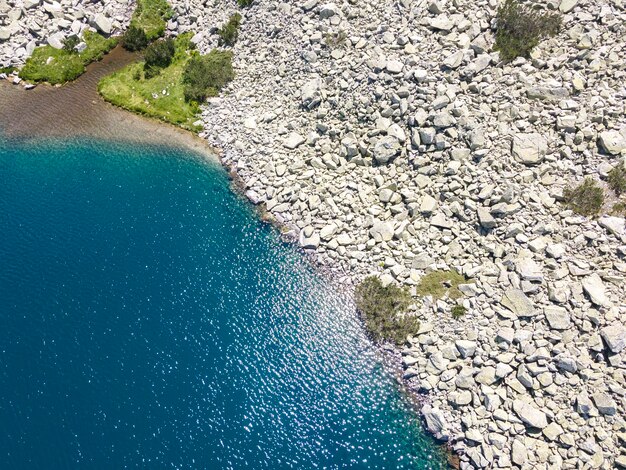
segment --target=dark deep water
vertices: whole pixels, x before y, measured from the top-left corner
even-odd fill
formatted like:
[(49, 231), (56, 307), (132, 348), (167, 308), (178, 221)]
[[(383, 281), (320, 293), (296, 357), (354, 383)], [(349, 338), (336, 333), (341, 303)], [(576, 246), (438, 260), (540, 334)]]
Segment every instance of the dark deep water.
[(106, 469), (129, 468), (170, 469), (446, 468), (444, 455), (430, 438), (424, 434), (417, 418), (360, 328), (351, 305), (320, 277), (292, 247), (281, 242), (275, 230), (260, 222), (248, 205), (230, 191), (225, 171), (182, 150), (105, 142), (39, 140), (22, 143), (0, 139), (0, 467), (15, 469)]

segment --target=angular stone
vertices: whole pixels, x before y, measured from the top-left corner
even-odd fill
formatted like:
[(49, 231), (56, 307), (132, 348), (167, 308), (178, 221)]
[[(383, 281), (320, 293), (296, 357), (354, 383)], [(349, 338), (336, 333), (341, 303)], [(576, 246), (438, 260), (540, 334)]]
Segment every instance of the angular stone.
[(607, 216), (603, 216), (598, 220), (598, 224), (604, 228), (612, 234), (618, 236), (623, 236), (626, 232), (626, 220), (622, 217)]
[(394, 74), (398, 74), (402, 72), (404, 65), (399, 61), (388, 61), (386, 65), (386, 70), (390, 73)]
[(443, 213), (438, 213), (434, 216), (433, 216), (430, 222), (431, 225), (437, 227), (444, 229), (448, 229), (452, 227), (452, 223), (447, 219)]
[(615, 415), (617, 411), (617, 407), (615, 401), (606, 393), (598, 392), (591, 396), (596, 407), (601, 414), (611, 416)]
[(465, 358), (473, 356), (476, 350), (477, 345), (476, 342), (467, 340), (455, 340), (455, 345), (460, 354), (462, 358)]
[(478, 383), (485, 385), (491, 385), (497, 381), (496, 373), (496, 369), (492, 366), (488, 366), (482, 368), (478, 374), (473, 379)]
[(534, 407), (534, 406), (519, 399), (513, 401), (513, 409), (520, 419), (523, 422), (529, 426), (535, 428), (542, 429), (548, 426), (547, 417), (543, 412)]
[(108, 17), (101, 13), (98, 13), (94, 19), (94, 24), (97, 29), (105, 35), (109, 35), (112, 31), (112, 21)]
[(626, 137), (621, 133), (617, 131), (613, 130), (609, 130), (601, 133), (598, 139), (598, 143), (601, 149), (608, 153), (612, 155), (618, 155), (623, 152), (626, 148)]
[(578, 3), (578, 0), (561, 0), (561, 2), (559, 6), (559, 10), (563, 13), (568, 13), (574, 9)]
[(371, 237), (376, 241), (389, 241), (394, 237), (394, 231), (393, 226), (389, 223), (378, 221), (377, 220), (372, 227), (369, 232)]
[(589, 297), (592, 303), (599, 306), (604, 306), (608, 304), (608, 300), (605, 293), (605, 287), (602, 280), (598, 274), (594, 273), (591, 276), (585, 277), (582, 281), (582, 285), (583, 289)]
[(515, 464), (522, 466), (526, 463), (527, 457), (527, 451), (526, 447), (520, 439), (515, 439), (512, 444), (511, 455), (511, 461)]
[(305, 142), (305, 138), (299, 134), (295, 132), (291, 132), (283, 142), (283, 145), (287, 148), (292, 150), (295, 149)]
[(626, 329), (623, 324), (617, 322), (605, 327), (600, 330), (600, 334), (603, 339), (607, 345), (610, 351), (614, 353), (620, 353), (626, 346)]
[(437, 438), (447, 440), (444, 430), (447, 428), (447, 423), (443, 414), (439, 408), (433, 407), (427, 404), (422, 407), (422, 414), (426, 422), (426, 426), (429, 431)]
[(301, 230), (299, 237), (299, 242), (300, 246), (304, 249), (315, 249), (319, 246), (320, 242), (320, 237), (318, 233), (313, 232), (308, 234), (306, 230)]
[(527, 165), (535, 165), (542, 162), (547, 152), (547, 140), (539, 134), (535, 133), (529, 133), (527, 134), (516, 134), (513, 139), (512, 151), (514, 156), (523, 163)]
[(321, 88), (322, 90), (322, 80), (318, 78), (309, 81), (303, 85), (300, 92), (301, 98), (301, 103), (303, 107), (310, 110), (317, 106), (321, 103), (322, 97)]
[(430, 196), (431, 195), (426, 194), (423, 198), (420, 205), (420, 212), (425, 215), (430, 215), (435, 209), (437, 205), (437, 200)]
[(562, 307), (554, 306), (548, 306), (544, 308), (544, 314), (549, 325), (551, 329), (558, 330), (565, 330), (569, 328), (571, 324), (570, 316), (566, 309)]
[(481, 226), (486, 229), (491, 229), (495, 228), (497, 224), (495, 220), (488, 210), (482, 207), (477, 207), (477, 213), (478, 219)]
[(401, 147), (400, 143), (396, 137), (387, 135), (378, 140), (374, 147), (373, 152), (373, 156), (376, 161), (380, 164), (386, 164), (400, 153)]
[(536, 315), (535, 309), (531, 301), (524, 293), (524, 292), (518, 289), (509, 289), (504, 294), (500, 302), (502, 305), (514, 313), (519, 317), (532, 317)]

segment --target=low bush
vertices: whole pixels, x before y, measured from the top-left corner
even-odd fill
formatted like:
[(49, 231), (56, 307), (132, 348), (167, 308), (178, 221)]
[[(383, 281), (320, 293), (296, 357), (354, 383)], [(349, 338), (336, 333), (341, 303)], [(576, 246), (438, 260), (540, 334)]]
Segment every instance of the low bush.
[(228, 22), (218, 29), (219, 41), (219, 45), (233, 46), (237, 40), (239, 32), (239, 28), (241, 21), (242, 17), (239, 13), (235, 13), (230, 17)]
[(149, 42), (145, 32), (142, 28), (136, 26), (131, 24), (122, 37), (121, 40), (122, 47), (129, 51), (134, 52), (142, 50), (146, 48)]
[(607, 180), (610, 188), (614, 191), (617, 196), (619, 196), (626, 193), (626, 166), (622, 163), (620, 163), (609, 172)]
[(9, 66), (5, 67), (0, 67), (0, 73), (3, 73), (8, 75), (14, 72), (17, 68), (12, 66)]
[(416, 317), (404, 314), (412, 302), (411, 296), (407, 289), (391, 284), (384, 287), (379, 278), (372, 276), (363, 280), (357, 287), (355, 291), (356, 306), (362, 315), (368, 331), (375, 341), (390, 341), (399, 346), (406, 341), (408, 334), (417, 334), (420, 324)]
[(237, 0), (239, 6), (242, 7), (247, 7), (251, 6), (254, 0)]
[(542, 38), (556, 35), (560, 29), (563, 20), (559, 13), (550, 12), (544, 9), (523, 5), (520, 0), (505, 0), (498, 10), (496, 22), (496, 38), (495, 49), (500, 51), (500, 57), (507, 62), (519, 57), (529, 57), (531, 52), (539, 43)]
[(144, 56), (144, 67), (146, 76), (150, 78), (158, 74), (161, 69), (169, 66), (173, 60), (176, 50), (174, 40), (169, 38), (163, 40), (159, 40), (153, 43), (146, 48)]
[(76, 48), (80, 41), (79, 37), (76, 35), (71, 35), (65, 39), (63, 43), (63, 50), (71, 54), (77, 53), (78, 52)]
[(576, 187), (566, 187), (563, 192), (564, 202), (566, 206), (577, 214), (589, 217), (594, 216), (599, 214), (604, 204), (604, 190), (593, 178), (589, 177)]
[(455, 299), (460, 298), (462, 294), (458, 288), (459, 285), (468, 282), (465, 277), (454, 270), (445, 271), (439, 269), (423, 276), (416, 288), (416, 293), (420, 296), (431, 296), (436, 299), (442, 298), (447, 295), (451, 299)]
[(231, 51), (212, 50), (209, 54), (203, 56), (196, 54), (191, 57), (184, 68), (182, 82), (184, 86), (184, 93), (186, 101), (193, 101), (199, 103), (204, 101), (207, 97), (216, 96), (223, 87), (234, 78), (234, 73), (232, 65), (232, 59), (233, 55)]
[(462, 305), (458, 304), (452, 308), (451, 313), (453, 318), (458, 320), (459, 319), (464, 316), (467, 312), (466, 308)]
[(626, 203), (621, 201), (614, 204), (611, 210), (611, 215), (615, 216), (619, 216), (626, 217)]

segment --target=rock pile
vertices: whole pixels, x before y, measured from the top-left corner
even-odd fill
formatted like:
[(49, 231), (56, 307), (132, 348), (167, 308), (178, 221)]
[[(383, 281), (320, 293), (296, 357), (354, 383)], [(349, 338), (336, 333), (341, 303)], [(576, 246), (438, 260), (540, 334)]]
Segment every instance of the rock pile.
[[(557, 469), (626, 467), (626, 293), (626, 231), (623, 217), (606, 215), (595, 221), (575, 214), (559, 203), (564, 186), (588, 176), (603, 180), (614, 166), (626, 164), (626, 13), (624, 0), (550, 0), (544, 4), (565, 14), (561, 34), (540, 44), (531, 57), (504, 64), (492, 49), (497, 0), (367, 0), (282, 2), (258, 0), (246, 11), (235, 50), (236, 77), (222, 97), (210, 100), (203, 112), (204, 136), (222, 151), (223, 161), (241, 177), (248, 197), (296, 234), (300, 245), (322, 264), (337, 269), (339, 282), (352, 283), (371, 273), (414, 289), (425, 272), (455, 269), (472, 281), (460, 286), (467, 315), (455, 321), (450, 313), (455, 301), (419, 298), (414, 313), (422, 319), (420, 331), (403, 350), (406, 380), (430, 398), (423, 411), (427, 428), (460, 452), (462, 469), (492, 468)], [(172, 33), (195, 30), (194, 41), (204, 53), (218, 44), (215, 31), (237, 7), (232, 0), (172, 2), (176, 13), (167, 26)]]
[(0, 0), (0, 67), (18, 66), (23, 64), (37, 46), (48, 44), (58, 49), (62, 48), (64, 39), (72, 34), (80, 35), (87, 27), (107, 35), (122, 31), (128, 23), (135, 5), (129, 0), (115, 0), (103, 2), (80, 1), (12, 0)]

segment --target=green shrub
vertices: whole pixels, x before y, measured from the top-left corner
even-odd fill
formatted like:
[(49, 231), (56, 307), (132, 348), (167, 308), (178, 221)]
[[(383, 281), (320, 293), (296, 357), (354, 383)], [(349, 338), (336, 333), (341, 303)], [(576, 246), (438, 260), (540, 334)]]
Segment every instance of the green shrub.
[(539, 9), (524, 5), (518, 0), (505, 0), (498, 10), (496, 26), (496, 38), (495, 49), (500, 51), (501, 58), (506, 61), (510, 61), (518, 57), (529, 57), (533, 48), (537, 46), (542, 38), (556, 35), (561, 27), (562, 19), (561, 15), (557, 13), (551, 13), (544, 9)]
[(219, 39), (219, 44), (222, 45), (233, 46), (238, 38), (239, 28), (241, 21), (242, 17), (239, 13), (235, 13), (230, 17), (228, 22), (223, 25), (218, 31)]
[(169, 66), (173, 59), (175, 52), (175, 44), (173, 39), (169, 38), (157, 41), (148, 46), (145, 51), (144, 58), (145, 62), (144, 67), (146, 75), (149, 78), (158, 74), (161, 69)]
[(453, 318), (458, 320), (459, 319), (464, 316), (467, 312), (466, 308), (462, 305), (458, 304), (452, 308), (451, 313)]
[(356, 306), (363, 316), (367, 329), (375, 341), (391, 341), (397, 345), (404, 344), (409, 334), (416, 334), (419, 329), (419, 322), (415, 316), (403, 315), (412, 302), (411, 296), (407, 289), (392, 284), (384, 287), (379, 278), (372, 276), (364, 279), (356, 288), (355, 293)]
[(203, 56), (195, 54), (190, 58), (185, 67), (182, 80), (184, 87), (184, 93), (186, 101), (194, 101), (200, 103), (210, 96), (216, 96), (225, 85), (234, 78), (234, 72), (232, 66), (232, 59), (233, 55), (231, 51), (212, 50), (209, 54)]
[(459, 285), (469, 282), (465, 277), (454, 270), (445, 271), (437, 270), (423, 276), (416, 288), (416, 291), (419, 296), (431, 296), (436, 299), (442, 298), (447, 294), (450, 299), (455, 299), (460, 298), (462, 294), (458, 288)]
[(136, 26), (131, 24), (122, 37), (121, 40), (122, 47), (129, 51), (134, 52), (142, 50), (146, 48), (149, 42), (145, 32), (142, 28)]
[(615, 216), (619, 216), (626, 217), (626, 203), (621, 201), (614, 204), (611, 210), (611, 215)]
[(620, 163), (609, 172), (607, 180), (610, 188), (614, 191), (617, 196), (619, 196), (626, 193), (626, 167), (624, 164)]
[(604, 203), (604, 191), (600, 185), (592, 178), (588, 177), (578, 186), (574, 188), (570, 187), (566, 187), (563, 192), (564, 202), (567, 207), (576, 213), (585, 216), (591, 217), (599, 214)]
[(77, 53), (76, 47), (80, 42), (80, 38), (76, 35), (71, 35), (65, 39), (63, 43), (63, 50), (71, 54)]
[(0, 67), (0, 73), (3, 73), (8, 75), (12, 73), (16, 70), (17, 70), (16, 67), (10, 66), (6, 66), (8, 67)]
[(242, 7), (247, 7), (251, 6), (254, 0), (237, 0), (239, 6)]
[(167, 20), (173, 15), (173, 11), (170, 6), (167, 0), (137, 0), (137, 5), (132, 17), (130, 26), (143, 30), (149, 42), (156, 39), (164, 34)]

